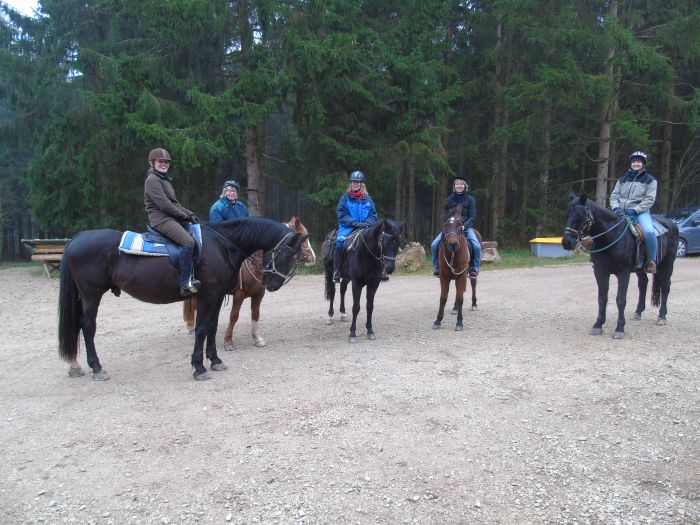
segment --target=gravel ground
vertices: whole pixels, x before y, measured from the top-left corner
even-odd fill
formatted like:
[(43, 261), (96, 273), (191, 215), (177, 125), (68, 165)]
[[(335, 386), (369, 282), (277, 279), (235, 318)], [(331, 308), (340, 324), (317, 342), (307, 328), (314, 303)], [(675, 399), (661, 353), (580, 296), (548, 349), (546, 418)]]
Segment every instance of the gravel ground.
[[(363, 524), (552, 523), (692, 524), (700, 522), (700, 393), (698, 346), (700, 319), (700, 258), (677, 260), (666, 327), (655, 326), (655, 310), (633, 323), (629, 306), (626, 340), (612, 340), (614, 311), (601, 337), (588, 335), (596, 314), (596, 287), (589, 264), (482, 272), (478, 283), (479, 311), (465, 313), (465, 332), (454, 332), (454, 317), (447, 315), (441, 331), (430, 328), (438, 307), (439, 284), (432, 276), (396, 275), (377, 292), (374, 321), (377, 341), (364, 338), (364, 303), (360, 315), (357, 345), (347, 343), (349, 322), (327, 325), (322, 276), (300, 276), (264, 300), (260, 327), (268, 346), (253, 347), (247, 303), (234, 337), (239, 349), (222, 356), (229, 368), (203, 384), (192, 379), (189, 361), (193, 341), (181, 321), (181, 305), (156, 306), (106, 294), (98, 319), (97, 351), (112, 380), (71, 379), (57, 356), (55, 327), (58, 283), (27, 267), (0, 269), (0, 354), (6, 365), (0, 372), (0, 523), (188, 524), (207, 523)], [(219, 331), (220, 340), (229, 312), (221, 312)], [(636, 302), (636, 287), (630, 286), (629, 303)]]

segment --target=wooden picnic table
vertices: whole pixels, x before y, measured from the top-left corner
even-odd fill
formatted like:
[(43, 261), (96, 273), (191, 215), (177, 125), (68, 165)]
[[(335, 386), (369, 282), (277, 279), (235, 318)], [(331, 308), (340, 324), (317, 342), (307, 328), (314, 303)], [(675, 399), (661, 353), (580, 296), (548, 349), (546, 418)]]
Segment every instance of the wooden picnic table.
[(27, 246), (32, 250), (31, 260), (42, 262), (47, 277), (51, 277), (50, 271), (58, 271), (66, 243), (71, 239), (63, 238), (65, 239), (21, 239), (21, 242)]

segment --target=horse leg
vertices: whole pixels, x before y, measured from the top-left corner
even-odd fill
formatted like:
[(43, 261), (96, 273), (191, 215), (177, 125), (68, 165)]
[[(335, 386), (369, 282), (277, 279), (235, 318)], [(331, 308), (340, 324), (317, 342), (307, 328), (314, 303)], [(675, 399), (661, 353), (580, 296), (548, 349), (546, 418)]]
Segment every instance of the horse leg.
[(471, 298), (471, 311), (476, 311), (477, 309), (477, 302), (476, 291), (478, 276), (477, 278), (469, 279), (470, 284), (472, 293)]
[(229, 319), (229, 322), (225, 331), (224, 340), (224, 351), (234, 351), (235, 349), (232, 339), (232, 335), (235, 325), (238, 320), (242, 304), (245, 299), (245, 293), (241, 290), (237, 290), (233, 293), (232, 306)]
[(457, 308), (457, 319), (455, 329), (457, 331), (463, 331), (463, 309), (462, 311), (464, 294), (466, 287), (466, 277), (463, 273), (459, 278), (455, 280), (456, 295), (455, 304)]
[(205, 298), (201, 295), (198, 299), (195, 332), (195, 341), (191, 359), (191, 363), (194, 369), (193, 377), (197, 380), (207, 380), (211, 378), (203, 363), (204, 359), (204, 344), (206, 339), (207, 345), (206, 353), (212, 364), (212, 369), (217, 370), (222, 370), (226, 368), (222, 361), (218, 358), (215, 345), (215, 339), (219, 313), (224, 296), (223, 294), (217, 299), (210, 296)]
[(656, 289), (659, 288), (660, 300), (660, 305), (658, 317), (655, 324), (661, 326), (666, 325), (667, 304), (667, 300), (670, 293), (671, 283), (671, 278), (672, 267), (668, 269), (665, 268), (655, 274), (654, 275), (652, 287), (653, 294), (657, 294)]
[(617, 273), (618, 287), (616, 298), (616, 302), (618, 309), (618, 316), (617, 323), (613, 337), (616, 339), (624, 339), (624, 331), (625, 321), (624, 312), (626, 304), (626, 299), (630, 276), (630, 270), (624, 270), (618, 274)]
[(90, 299), (83, 298), (82, 302), (83, 308), (83, 315), (81, 321), (82, 329), (85, 345), (87, 362), (93, 372), (93, 380), (100, 381), (108, 380), (109, 376), (102, 367), (98, 358), (94, 341), (96, 330), (96, 319), (101, 297), (101, 295), (96, 298)]
[[(350, 328), (349, 343), (357, 343), (356, 330), (356, 323), (358, 312), (359, 314), (362, 288), (362, 285), (353, 281), (352, 288), (353, 303), (352, 312), (352, 322)], [(342, 304), (342, 299), (343, 295), (341, 295), (341, 306)], [(342, 291), (342, 285), (341, 287), (341, 293)]]
[(374, 298), (379, 285), (379, 283), (374, 284), (368, 284), (366, 292), (366, 309), (367, 321), (366, 319), (367, 336), (369, 340), (376, 340), (376, 336), (373, 330), (372, 323), (372, 318)]
[(433, 324), (433, 329), (439, 329), (444, 315), (444, 310), (447, 299), (449, 288), (450, 281), (448, 278), (444, 278), (441, 273), (440, 279), (441, 291), (439, 305), (439, 310), (436, 319)]
[(602, 332), (602, 327), (606, 320), (606, 310), (608, 298), (609, 284), (610, 274), (594, 266), (594, 273), (598, 288), (598, 316), (591, 330), (591, 335), (600, 335)]
[(646, 294), (648, 283), (648, 279), (647, 274), (643, 271), (636, 271), (638, 282), (638, 288), (639, 292), (638, 303), (635, 312), (633, 316), (633, 320), (640, 320), (643, 313), (645, 309), (645, 304)]
[(263, 347), (267, 345), (263, 337), (258, 334), (258, 323), (260, 315), (260, 306), (265, 293), (264, 288), (260, 294), (256, 294), (251, 297), (251, 314), (252, 324), (251, 333), (256, 347)]
[(327, 264), (325, 264), (325, 292), (326, 298), (329, 302), (328, 316), (326, 323), (328, 325), (332, 324), (332, 320), (334, 313), (334, 300), (336, 291), (335, 284), (332, 279), (333, 268), (329, 268)]
[(340, 285), (340, 305), (339, 309), (340, 313), (340, 320), (344, 322), (348, 321), (348, 317), (346, 313), (345, 304), (345, 297), (349, 281), (343, 280)]

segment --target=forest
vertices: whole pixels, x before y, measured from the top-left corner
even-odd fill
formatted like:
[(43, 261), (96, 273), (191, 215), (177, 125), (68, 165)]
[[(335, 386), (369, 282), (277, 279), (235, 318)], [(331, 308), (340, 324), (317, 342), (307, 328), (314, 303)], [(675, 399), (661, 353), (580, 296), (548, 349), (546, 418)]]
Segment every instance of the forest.
[(583, 191), (604, 204), (615, 181), (625, 171), (630, 151), (648, 151), (649, 169), (660, 185), (654, 212), (700, 203), (700, 3), (696, 0), (89, 0), (40, 0), (37, 17), (24, 16), (0, 1), (0, 260), (27, 258), (21, 238), (69, 237), (86, 228), (145, 229), (143, 190), (149, 149), (164, 146), (173, 158), (171, 172), (180, 202), (205, 218), (226, 179), (237, 179), (251, 213), (283, 220), (298, 214), (318, 244), (336, 223), (335, 208), (351, 171), (362, 170), (381, 217), (407, 221), (407, 240), (428, 243), (440, 228), (443, 204), (456, 173), (466, 177), (479, 210), (475, 226), (488, 239), (508, 247), (524, 246), (534, 236), (561, 236), (568, 193)]

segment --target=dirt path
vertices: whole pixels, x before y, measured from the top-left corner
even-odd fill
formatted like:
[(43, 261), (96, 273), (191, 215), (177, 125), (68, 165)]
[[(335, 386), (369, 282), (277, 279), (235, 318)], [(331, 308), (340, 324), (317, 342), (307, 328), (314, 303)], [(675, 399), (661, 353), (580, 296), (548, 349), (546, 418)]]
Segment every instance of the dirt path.
[[(183, 523), (423, 523), (626, 523), (671, 524), (700, 522), (700, 386), (698, 348), (700, 317), (700, 258), (677, 260), (666, 327), (655, 327), (653, 309), (639, 322), (628, 321), (625, 341), (612, 340), (610, 320), (600, 338), (587, 335), (596, 315), (596, 289), (589, 265), (483, 272), (479, 284), (479, 312), (465, 312), (465, 332), (455, 332), (452, 315), (443, 330), (431, 330), (439, 293), (438, 281), (428, 276), (395, 276), (378, 290), (374, 326), (379, 340), (347, 344), (348, 322), (326, 326), (322, 277), (301, 276), (263, 301), (261, 328), (269, 346), (255, 349), (252, 344), (247, 307), (236, 333), (237, 351), (222, 356), (229, 368), (204, 384), (193, 381), (189, 364), (192, 341), (181, 321), (181, 305), (156, 306), (106, 294), (98, 319), (97, 351), (112, 380), (68, 379), (66, 365), (58, 360), (55, 335), (58, 280), (32, 274), (28, 268), (0, 269), (0, 353), (5, 364), (0, 372), (0, 523), (178, 524)], [(221, 312), (219, 334), (221, 339), (228, 312)], [(364, 335), (364, 304), (357, 333)], [(636, 302), (636, 287), (628, 297)]]

